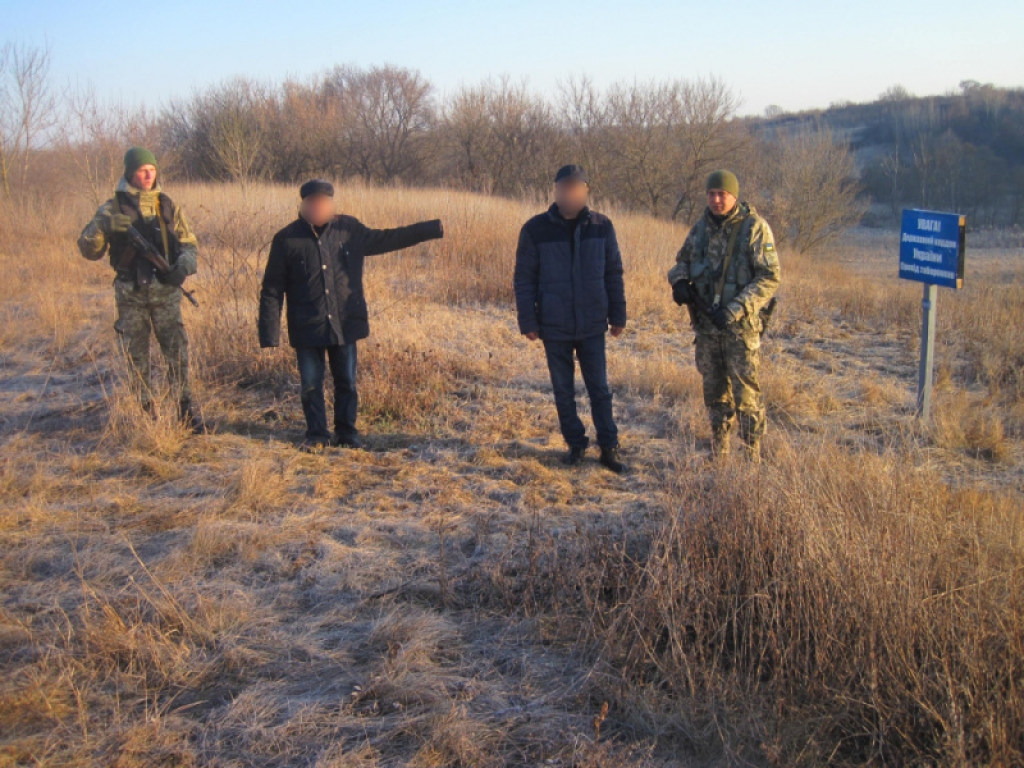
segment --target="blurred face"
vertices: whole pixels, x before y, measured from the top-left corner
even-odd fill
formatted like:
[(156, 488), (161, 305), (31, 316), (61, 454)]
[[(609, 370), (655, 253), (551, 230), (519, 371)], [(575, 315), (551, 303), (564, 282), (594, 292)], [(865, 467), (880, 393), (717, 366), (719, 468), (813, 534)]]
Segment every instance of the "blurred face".
[(589, 184), (572, 178), (555, 183), (555, 202), (561, 214), (567, 218), (575, 218), (587, 203), (589, 192)]
[(731, 211), (737, 202), (737, 198), (727, 191), (718, 189), (712, 189), (707, 192), (707, 201), (708, 207), (714, 215), (721, 216)]
[(139, 167), (135, 172), (130, 180), (131, 185), (139, 189), (146, 191), (151, 190), (154, 186), (157, 173), (157, 169), (153, 164), (148, 164)]
[(315, 227), (320, 227), (325, 225), (334, 216), (334, 198), (330, 196), (319, 194), (310, 195), (303, 199), (300, 205), (300, 216)]

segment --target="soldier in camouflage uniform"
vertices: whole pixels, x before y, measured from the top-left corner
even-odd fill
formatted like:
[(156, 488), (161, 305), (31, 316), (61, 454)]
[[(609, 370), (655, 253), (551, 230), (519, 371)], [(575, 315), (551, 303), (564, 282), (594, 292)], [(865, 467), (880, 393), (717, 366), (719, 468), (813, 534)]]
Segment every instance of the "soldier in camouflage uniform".
[[(132, 382), (146, 411), (153, 413), (152, 393), (150, 383), (150, 331), (154, 333), (168, 365), (168, 379), (179, 406), (179, 416), (186, 425), (196, 431), (202, 429), (202, 424), (193, 407), (188, 371), (188, 342), (181, 314), (182, 286), (186, 277), (197, 271), (197, 241), (182, 211), (159, 187), (156, 158), (149, 150), (136, 147), (128, 150), (124, 158), (124, 176), (119, 180), (114, 197), (104, 203), (80, 235), (78, 246), (85, 259), (98, 260), (107, 252), (115, 272), (114, 287), (118, 316), (114, 327), (133, 374)], [(173, 269), (161, 275), (151, 262), (138, 253), (126, 234), (131, 226), (153, 243)]]
[(706, 184), (708, 206), (699, 221), (693, 226), (678, 253), (675, 266), (667, 273), (676, 303), (688, 305), (695, 335), (695, 362), (703, 380), (704, 402), (710, 412), (713, 454), (727, 454), (734, 421), (738, 421), (740, 434), (753, 459), (759, 457), (761, 438), (765, 430), (765, 409), (759, 382), (761, 336), (780, 281), (780, 267), (771, 228), (749, 203), (739, 201), (739, 182), (734, 174), (724, 170), (711, 173)]

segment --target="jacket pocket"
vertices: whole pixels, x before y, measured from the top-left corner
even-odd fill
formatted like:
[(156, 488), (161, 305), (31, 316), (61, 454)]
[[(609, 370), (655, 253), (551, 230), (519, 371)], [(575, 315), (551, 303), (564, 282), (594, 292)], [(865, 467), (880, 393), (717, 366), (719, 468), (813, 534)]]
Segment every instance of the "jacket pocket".
[(761, 335), (752, 322), (747, 318), (745, 318), (734, 326), (733, 335), (741, 341), (747, 350), (754, 351), (758, 350), (761, 346)]

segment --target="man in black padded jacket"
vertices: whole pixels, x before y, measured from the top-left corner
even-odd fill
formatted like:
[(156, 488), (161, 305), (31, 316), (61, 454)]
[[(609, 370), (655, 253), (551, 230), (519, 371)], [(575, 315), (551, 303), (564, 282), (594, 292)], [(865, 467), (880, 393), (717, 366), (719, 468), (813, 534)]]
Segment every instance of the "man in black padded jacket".
[[(258, 323), (260, 347), (275, 347), (279, 345), (282, 301), (286, 301), (289, 342), (296, 352), (301, 384), (301, 400), (307, 426), (306, 447), (315, 448), (337, 445), (354, 448), (361, 447), (356, 421), (358, 399), (356, 386), (357, 342), (369, 335), (368, 313), (362, 283), (364, 257), (399, 250), (427, 240), (444, 237), (440, 219), (392, 229), (371, 229), (351, 216), (334, 214), (334, 187), (327, 181), (315, 178), (301, 186), (299, 218), (274, 235), (262, 285)], [(328, 432), (324, 394), (325, 357), (335, 384), (335, 433)]]

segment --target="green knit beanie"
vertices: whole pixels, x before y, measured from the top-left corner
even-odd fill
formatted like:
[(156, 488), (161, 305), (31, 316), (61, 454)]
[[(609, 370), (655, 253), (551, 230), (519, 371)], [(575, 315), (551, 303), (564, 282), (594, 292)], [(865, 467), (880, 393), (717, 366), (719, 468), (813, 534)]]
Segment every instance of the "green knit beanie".
[(712, 172), (708, 177), (706, 187), (706, 191), (710, 191), (716, 189), (728, 192), (739, 199), (739, 183), (735, 174), (727, 170), (722, 169)]
[(155, 155), (149, 150), (141, 147), (132, 147), (124, 154), (124, 178), (129, 181), (138, 169), (144, 165), (152, 165), (157, 168), (157, 163)]

